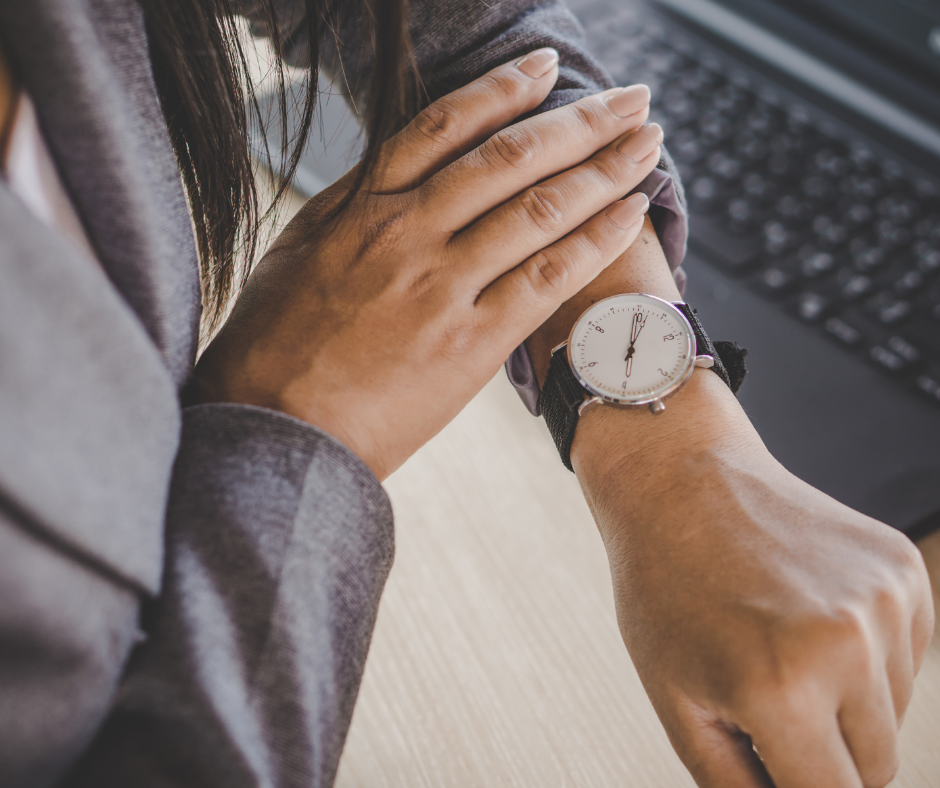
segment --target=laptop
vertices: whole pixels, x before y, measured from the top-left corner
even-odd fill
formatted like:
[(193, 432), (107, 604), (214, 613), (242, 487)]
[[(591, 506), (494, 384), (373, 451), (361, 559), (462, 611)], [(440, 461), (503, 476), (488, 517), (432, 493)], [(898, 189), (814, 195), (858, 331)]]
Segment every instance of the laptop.
[[(682, 174), (689, 200), (691, 220), (686, 300), (695, 307), (712, 337), (734, 339), (749, 349), (749, 376), (738, 398), (771, 451), (793, 473), (842, 502), (917, 538), (940, 526), (940, 3), (924, 0), (569, 0), (569, 6), (584, 24), (591, 48), (621, 84), (647, 82), (654, 93), (651, 117), (665, 128), (667, 144)], [(313, 145), (299, 171), (297, 187), (310, 193), (327, 161)], [(342, 129), (338, 96), (325, 106), (326, 130)]]

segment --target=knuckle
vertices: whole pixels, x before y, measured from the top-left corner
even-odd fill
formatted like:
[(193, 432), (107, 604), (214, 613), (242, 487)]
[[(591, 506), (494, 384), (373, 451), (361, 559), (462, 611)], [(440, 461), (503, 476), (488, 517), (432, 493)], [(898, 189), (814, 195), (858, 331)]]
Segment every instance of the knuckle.
[(511, 71), (507, 70), (492, 72), (480, 78), (480, 83), (486, 92), (494, 94), (496, 99), (512, 104), (517, 103), (523, 99), (527, 93), (524, 82), (517, 76), (515, 68)]
[(501, 130), (487, 140), (480, 149), (485, 162), (490, 165), (501, 166), (509, 166), (513, 168), (523, 168), (531, 162), (535, 155), (534, 144), (531, 136), (513, 127), (509, 127)]
[(606, 258), (609, 252), (609, 233), (604, 233), (597, 227), (586, 228), (583, 234), (582, 243), (584, 247), (585, 257), (594, 258)]
[(460, 123), (458, 111), (447, 100), (438, 100), (420, 112), (412, 121), (415, 132), (422, 137), (436, 143), (444, 143), (451, 142), (459, 136)]
[(559, 204), (561, 201), (556, 191), (542, 187), (531, 187), (520, 198), (519, 205), (524, 217), (540, 231), (548, 235), (556, 230), (564, 221), (564, 212)]
[[(604, 118), (599, 111), (598, 102), (593, 100), (579, 101), (573, 105), (575, 116), (584, 131), (592, 135), (600, 135), (605, 129), (607, 125), (604, 121)], [(609, 111), (605, 115), (610, 116)]]
[(621, 156), (600, 155), (589, 161), (589, 167), (594, 176), (601, 181), (604, 186), (614, 188), (619, 186), (624, 176), (624, 172), (627, 167), (626, 160)]
[(908, 586), (912, 588), (929, 589), (929, 583), (928, 574), (922, 553), (912, 541), (899, 532), (890, 531), (890, 536), (896, 541), (896, 548), (895, 563), (901, 575)]
[(859, 680), (867, 681), (873, 678), (882, 668), (868, 611), (865, 605), (842, 605), (832, 611), (818, 622), (820, 635), (818, 660), (829, 665), (839, 664)]
[(570, 271), (566, 261), (558, 254), (542, 251), (533, 256), (526, 265), (526, 272), (532, 288), (536, 293), (550, 299), (563, 292), (570, 276)]

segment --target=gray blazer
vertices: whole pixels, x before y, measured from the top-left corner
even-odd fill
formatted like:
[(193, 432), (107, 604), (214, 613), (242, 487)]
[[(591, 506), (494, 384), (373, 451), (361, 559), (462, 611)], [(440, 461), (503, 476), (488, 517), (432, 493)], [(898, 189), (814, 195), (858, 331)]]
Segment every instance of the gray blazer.
[[(333, 781), (358, 689), (378, 603), (393, 557), (392, 513), (381, 485), (358, 458), (327, 434), (275, 411), (223, 404), (181, 409), (178, 394), (194, 363), (200, 313), (197, 259), (184, 196), (152, 79), (141, 12), (133, 0), (0, 0), (1, 43), (34, 100), (47, 141), (104, 270), (89, 264), (57, 233), (46, 228), (0, 183), (0, 786), (329, 786)], [(412, 31), (421, 70), (433, 98), (535, 45), (554, 44), (563, 54), (562, 80), (545, 107), (557, 105), (610, 85), (583, 47), (580, 28), (558, 0), (442, 0), (414, 0)], [(331, 63), (369, 64), (354, 47), (332, 55)], [(305, 52), (289, 47), (292, 59), (303, 63)]]

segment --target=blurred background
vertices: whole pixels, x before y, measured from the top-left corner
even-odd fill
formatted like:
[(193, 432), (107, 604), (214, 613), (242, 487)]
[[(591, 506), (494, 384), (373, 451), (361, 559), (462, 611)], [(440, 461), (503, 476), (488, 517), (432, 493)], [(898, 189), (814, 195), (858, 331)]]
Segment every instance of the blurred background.
[[(771, 450), (790, 470), (831, 495), (918, 538), (937, 591), (940, 572), (940, 369), (940, 7), (927, 0), (660, 0), (569, 0), (584, 25), (593, 50), (621, 85), (645, 81), (654, 94), (652, 118), (661, 124), (685, 183), (691, 214), (688, 298), (714, 338), (732, 338), (750, 349), (748, 378), (740, 399)], [(396, 513), (398, 548), (337, 786), (577, 785), (693, 786), (672, 751), (618, 637), (606, 558), (574, 476), (564, 470), (541, 420), (530, 417), (501, 373), (449, 427), (386, 482)], [(321, 79), (321, 99), (314, 131), (280, 222), (356, 162), (361, 132), (336, 86)], [(935, 637), (902, 733), (902, 768), (893, 786), (929, 788), (940, 784), (940, 639)], [(258, 49), (259, 76), (266, 72), (267, 53)]]

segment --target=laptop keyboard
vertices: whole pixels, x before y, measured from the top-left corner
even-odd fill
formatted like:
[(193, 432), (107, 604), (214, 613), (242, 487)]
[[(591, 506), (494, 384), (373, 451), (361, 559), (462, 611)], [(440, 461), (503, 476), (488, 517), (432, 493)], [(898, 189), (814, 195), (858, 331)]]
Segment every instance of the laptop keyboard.
[(571, 4), (587, 30), (591, 47), (622, 82), (647, 82), (653, 93), (651, 118), (664, 127), (668, 147), (684, 180), (691, 217), (691, 247), (801, 322), (812, 325), (846, 352), (859, 356), (904, 387), (940, 405), (940, 192), (933, 181), (907, 173), (899, 164), (876, 154), (862, 139), (840, 139), (825, 132), (806, 111), (758, 85), (744, 68), (729, 67), (685, 36), (677, 35), (636, 5), (606, 0), (577, 0)]

